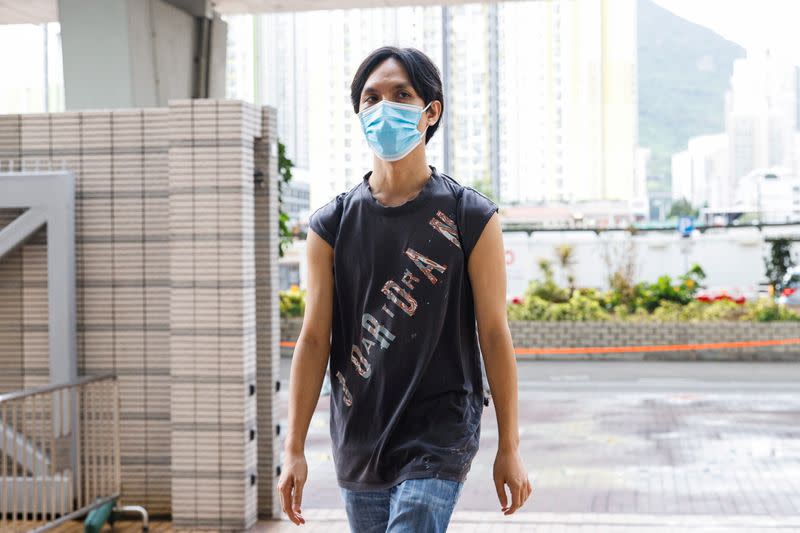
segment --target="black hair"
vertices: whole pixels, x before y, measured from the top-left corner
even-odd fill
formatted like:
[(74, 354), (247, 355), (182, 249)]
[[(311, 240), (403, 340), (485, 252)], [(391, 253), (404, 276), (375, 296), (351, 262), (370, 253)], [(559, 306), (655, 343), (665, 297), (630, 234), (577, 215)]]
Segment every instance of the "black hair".
[(358, 113), (361, 93), (368, 78), (375, 69), (388, 58), (395, 58), (404, 68), (415, 91), (425, 101), (425, 105), (434, 100), (440, 100), (442, 107), (442, 112), (436, 123), (428, 127), (426, 131), (426, 144), (437, 130), (444, 112), (444, 97), (440, 71), (429, 57), (419, 50), (411, 47), (401, 48), (390, 46), (384, 46), (373, 51), (366, 57), (358, 68), (351, 84), (351, 98), (355, 113)]

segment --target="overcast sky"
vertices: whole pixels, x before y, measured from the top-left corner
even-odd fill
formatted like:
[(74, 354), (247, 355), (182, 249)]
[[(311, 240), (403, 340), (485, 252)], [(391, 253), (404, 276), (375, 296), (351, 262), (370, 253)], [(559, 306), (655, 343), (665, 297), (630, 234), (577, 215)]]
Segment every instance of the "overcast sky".
[(745, 47), (768, 47), (778, 55), (783, 55), (800, 66), (800, 0), (655, 0), (658, 4), (683, 17), (701, 25), (708, 27), (728, 39), (736, 42)]
[[(800, 65), (800, 0), (654, 0), (659, 4), (680, 16), (712, 29), (724, 37), (746, 47), (759, 47), (768, 46), (778, 55), (784, 55), (795, 64)], [(42, 68), (40, 61), (43, 41), (41, 30), (27, 25), (4, 27), (0, 34), (0, 71), (7, 75), (0, 75), (0, 86), (35, 86), (41, 82)], [(54, 79), (60, 76), (60, 66), (53, 61), (50, 65), (50, 74)], [(51, 38), (56, 39), (55, 25), (51, 25)]]

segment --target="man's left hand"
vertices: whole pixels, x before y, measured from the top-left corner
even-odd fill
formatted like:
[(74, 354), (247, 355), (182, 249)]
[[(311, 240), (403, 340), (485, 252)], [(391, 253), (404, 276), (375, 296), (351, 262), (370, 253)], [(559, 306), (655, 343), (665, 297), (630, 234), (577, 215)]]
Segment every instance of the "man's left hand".
[[(512, 514), (525, 503), (533, 489), (524, 466), (518, 448), (511, 449), (499, 449), (494, 462), (493, 475), (497, 493), (504, 515)], [(512, 501), (509, 507), (508, 500), (505, 488), (505, 484), (509, 487)]]

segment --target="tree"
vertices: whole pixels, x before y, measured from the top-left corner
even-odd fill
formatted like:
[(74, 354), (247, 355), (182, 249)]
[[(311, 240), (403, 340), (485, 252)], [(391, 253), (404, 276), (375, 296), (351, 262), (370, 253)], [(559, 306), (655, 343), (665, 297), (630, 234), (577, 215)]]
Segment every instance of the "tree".
[(480, 179), (482, 180), (477, 180), (473, 183), (472, 187), (476, 190), (496, 203), (498, 202), (494, 197), (494, 195), (490, 181), (487, 179)]
[(294, 235), (289, 225), (289, 216), (283, 209), (283, 192), (284, 186), (288, 184), (292, 178), (292, 174), (291, 170), (295, 164), (285, 155), (286, 148), (282, 142), (278, 141), (278, 170), (280, 177), (278, 184), (279, 210), (279, 257), (284, 257), (284, 248), (292, 243)]
[(766, 276), (772, 286), (778, 291), (782, 289), (781, 284), (784, 277), (788, 270), (796, 265), (791, 254), (791, 241), (783, 238), (778, 238), (771, 242), (770, 256), (764, 257)]
[(698, 218), (699, 210), (693, 207), (687, 199), (683, 198), (673, 202), (667, 218), (676, 217), (689, 217)]
[(637, 293), (636, 275), (637, 269), (637, 250), (635, 241), (631, 238), (621, 242), (615, 242), (607, 240), (603, 240), (603, 248), (601, 256), (607, 270), (607, 278), (609, 286), (616, 298), (612, 305), (624, 304), (632, 312), (636, 306), (635, 302)]

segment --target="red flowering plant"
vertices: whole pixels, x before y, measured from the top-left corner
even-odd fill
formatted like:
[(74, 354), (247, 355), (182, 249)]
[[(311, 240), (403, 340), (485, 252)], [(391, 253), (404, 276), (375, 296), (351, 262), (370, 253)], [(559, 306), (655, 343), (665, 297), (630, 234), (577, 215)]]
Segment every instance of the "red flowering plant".
[(695, 299), (700, 302), (706, 303), (710, 303), (723, 301), (727, 301), (742, 305), (746, 303), (746, 298), (743, 296), (733, 296), (724, 290), (714, 294), (706, 292), (697, 295)]

